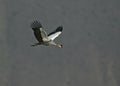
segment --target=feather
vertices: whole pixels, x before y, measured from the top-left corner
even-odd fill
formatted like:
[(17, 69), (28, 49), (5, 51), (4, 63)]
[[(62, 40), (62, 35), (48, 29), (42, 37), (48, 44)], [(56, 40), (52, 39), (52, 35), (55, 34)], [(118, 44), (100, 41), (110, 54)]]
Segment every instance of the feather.
[(57, 29), (49, 34), (48, 33), (48, 38), (52, 40), (53, 40), (57, 37), (62, 33), (63, 27), (61, 26), (60, 25)]
[(39, 42), (43, 42), (42, 39), (40, 28), (42, 28), (42, 26), (40, 22), (36, 21), (34, 21), (33, 23), (32, 21), (31, 27), (34, 32), (34, 34), (36, 38)]

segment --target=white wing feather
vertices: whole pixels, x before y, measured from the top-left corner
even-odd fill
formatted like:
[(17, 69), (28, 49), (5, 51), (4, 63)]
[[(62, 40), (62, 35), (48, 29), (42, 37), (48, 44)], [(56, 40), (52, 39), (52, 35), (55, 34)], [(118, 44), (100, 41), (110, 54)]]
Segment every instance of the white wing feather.
[(52, 40), (53, 40), (61, 34), (60, 30), (59, 32), (57, 32), (53, 34), (52, 34), (49, 36), (47, 37)]

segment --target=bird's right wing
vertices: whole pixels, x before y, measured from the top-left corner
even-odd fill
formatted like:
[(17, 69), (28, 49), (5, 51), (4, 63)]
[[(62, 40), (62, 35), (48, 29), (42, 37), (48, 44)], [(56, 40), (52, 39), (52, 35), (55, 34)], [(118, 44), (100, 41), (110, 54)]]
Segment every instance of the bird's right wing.
[(37, 21), (33, 21), (35, 22), (32, 22), (31, 27), (34, 32), (34, 34), (36, 38), (39, 42), (43, 42), (43, 38), (47, 37), (47, 33), (43, 30), (41, 23)]
[(63, 27), (61, 26), (60, 25), (57, 29), (49, 34), (48, 33), (48, 38), (52, 40), (53, 40), (57, 37), (62, 33)]

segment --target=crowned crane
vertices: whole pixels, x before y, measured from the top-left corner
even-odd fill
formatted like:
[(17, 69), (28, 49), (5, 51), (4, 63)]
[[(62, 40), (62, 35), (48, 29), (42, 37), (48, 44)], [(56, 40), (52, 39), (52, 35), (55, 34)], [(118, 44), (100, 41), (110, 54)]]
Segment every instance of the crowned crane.
[(40, 22), (38, 21), (33, 21), (31, 25), (31, 27), (38, 42), (39, 43), (36, 43), (30, 46), (44, 45), (48, 46), (53, 45), (59, 48), (62, 48), (62, 45), (60, 44), (55, 43), (54, 40), (55, 38), (59, 36), (62, 32), (63, 28), (62, 26), (57, 27), (57, 29), (52, 32), (48, 34), (46, 32), (43, 28)]

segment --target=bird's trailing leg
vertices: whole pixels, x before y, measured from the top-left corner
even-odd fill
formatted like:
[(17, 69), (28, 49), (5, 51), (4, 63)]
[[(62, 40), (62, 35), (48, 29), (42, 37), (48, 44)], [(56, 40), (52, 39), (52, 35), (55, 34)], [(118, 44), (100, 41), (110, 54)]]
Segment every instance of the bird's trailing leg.
[(34, 47), (38, 45), (40, 45), (40, 43), (36, 43), (30, 46)]

